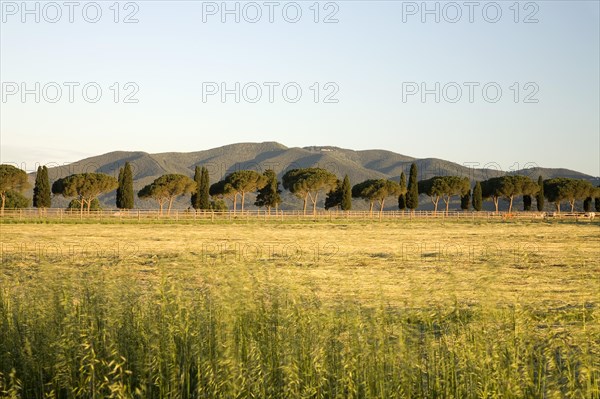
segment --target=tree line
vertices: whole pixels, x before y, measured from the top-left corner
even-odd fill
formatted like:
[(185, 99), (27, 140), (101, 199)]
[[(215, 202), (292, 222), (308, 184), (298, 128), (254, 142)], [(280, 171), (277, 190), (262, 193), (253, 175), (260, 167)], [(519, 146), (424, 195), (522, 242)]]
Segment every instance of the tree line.
[[(508, 175), (475, 182), (474, 186), (467, 177), (453, 176), (437, 176), (419, 181), (417, 167), (414, 162), (410, 168), (408, 182), (403, 171), (398, 182), (386, 179), (368, 179), (352, 186), (347, 175), (342, 179), (325, 169), (316, 167), (291, 169), (284, 174), (280, 183), (275, 172), (271, 168), (262, 173), (252, 170), (240, 170), (231, 173), (211, 185), (207, 168), (196, 166), (193, 179), (183, 174), (167, 174), (160, 176), (137, 192), (137, 198), (155, 200), (161, 212), (169, 213), (176, 198), (190, 194), (190, 206), (197, 210), (228, 210), (225, 200), (231, 201), (233, 212), (237, 212), (238, 200), (243, 213), (248, 194), (256, 194), (254, 205), (271, 213), (272, 209), (277, 210), (282, 201), (280, 185), (302, 201), (305, 215), (310, 204), (315, 215), (319, 194), (325, 193), (324, 209), (352, 210), (352, 199), (361, 199), (368, 202), (371, 215), (377, 203), (381, 216), (387, 199), (397, 198), (398, 210), (416, 210), (419, 205), (419, 195), (429, 196), (436, 213), (441, 199), (447, 214), (452, 198), (460, 198), (460, 209), (481, 211), (485, 200), (492, 201), (498, 213), (500, 199), (507, 200), (509, 213), (513, 211), (513, 202), (517, 197), (522, 196), (524, 211), (530, 211), (535, 198), (537, 211), (543, 211), (546, 200), (554, 204), (559, 213), (563, 203), (568, 203), (573, 213), (577, 201), (583, 201), (583, 211), (590, 212), (593, 203), (596, 211), (600, 212), (600, 187), (594, 187), (588, 180), (568, 178), (555, 178), (544, 180), (540, 175), (537, 182), (526, 176), (518, 175)], [(57, 180), (50, 186), (47, 167), (41, 165), (37, 171), (32, 201), (33, 206), (42, 210), (51, 207), (52, 194), (71, 199), (68, 209), (77, 209), (82, 213), (99, 208), (98, 196), (116, 190), (116, 207), (120, 209), (132, 209), (134, 205), (133, 175), (130, 165), (128, 161), (119, 171), (118, 179), (102, 173), (88, 173), (74, 174)], [(0, 168), (0, 191), (1, 209), (28, 207), (30, 202), (22, 193), (29, 185), (26, 172), (11, 165), (2, 164)]]

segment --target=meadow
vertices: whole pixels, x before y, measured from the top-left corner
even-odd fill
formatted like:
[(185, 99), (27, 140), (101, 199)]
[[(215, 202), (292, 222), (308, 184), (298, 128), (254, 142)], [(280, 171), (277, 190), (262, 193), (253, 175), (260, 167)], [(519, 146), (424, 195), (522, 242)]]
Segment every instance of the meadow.
[(1, 224), (2, 256), (0, 266), (0, 398), (578, 398), (600, 398), (600, 231), (598, 222), (552, 221), (459, 221), (427, 220), (310, 222), (304, 221), (285, 223), (252, 221), (221, 223), (171, 223)]

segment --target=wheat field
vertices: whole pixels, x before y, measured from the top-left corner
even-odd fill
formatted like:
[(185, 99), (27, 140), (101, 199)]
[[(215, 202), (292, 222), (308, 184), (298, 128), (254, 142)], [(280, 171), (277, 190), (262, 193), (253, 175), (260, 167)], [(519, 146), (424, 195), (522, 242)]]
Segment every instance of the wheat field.
[(598, 222), (467, 221), (417, 220), (413, 221), (264, 223), (257, 221), (210, 224), (118, 224), (0, 224), (2, 247), (0, 270), (0, 398), (600, 398), (600, 234)]

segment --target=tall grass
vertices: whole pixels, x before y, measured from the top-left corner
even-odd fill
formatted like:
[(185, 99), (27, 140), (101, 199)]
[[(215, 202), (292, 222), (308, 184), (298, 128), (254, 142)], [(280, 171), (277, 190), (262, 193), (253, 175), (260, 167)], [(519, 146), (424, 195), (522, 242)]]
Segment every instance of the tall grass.
[(217, 287), (193, 286), (163, 270), (161, 278), (140, 282), (116, 273), (81, 273), (79, 280), (49, 280), (23, 291), (18, 284), (0, 290), (0, 392), (4, 398), (390, 398), (598, 398), (600, 378), (597, 309), (566, 309), (554, 314), (542, 314), (515, 306), (498, 309), (457, 304), (450, 308), (417, 309), (349, 300), (325, 305), (315, 295), (293, 294), (284, 281), (268, 282), (239, 270), (232, 277), (240, 280), (225, 296)]

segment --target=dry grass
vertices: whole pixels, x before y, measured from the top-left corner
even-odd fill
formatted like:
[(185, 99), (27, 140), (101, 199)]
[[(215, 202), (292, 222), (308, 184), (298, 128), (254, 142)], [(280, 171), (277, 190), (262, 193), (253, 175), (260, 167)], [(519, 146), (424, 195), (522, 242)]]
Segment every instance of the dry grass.
[[(600, 237), (597, 223), (571, 223), (406, 221), (385, 223), (338, 223), (181, 225), (177, 224), (105, 225), (1, 225), (3, 249), (0, 278), (0, 391), (7, 397), (106, 397), (359, 397), (599, 397), (600, 355), (599, 295), (600, 287)], [(95, 362), (89, 363), (91, 346)]]

